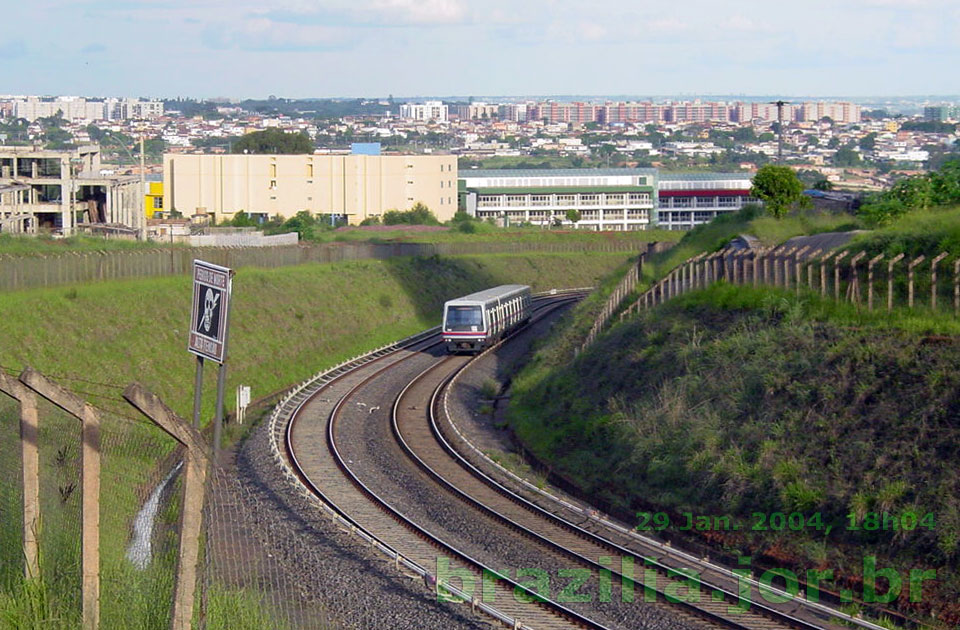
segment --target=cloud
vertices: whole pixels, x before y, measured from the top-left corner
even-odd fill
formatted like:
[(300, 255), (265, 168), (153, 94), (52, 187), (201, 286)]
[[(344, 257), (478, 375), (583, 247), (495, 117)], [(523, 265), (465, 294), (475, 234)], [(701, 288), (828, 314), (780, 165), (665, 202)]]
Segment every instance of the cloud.
[(0, 59), (16, 59), (26, 55), (26, 43), (22, 40), (12, 40), (6, 42), (0, 41)]
[(291, 22), (360, 27), (411, 26), (435, 26), (467, 23), (471, 19), (463, 0), (356, 0), (349, 2), (342, 0), (329, 0), (322, 3), (293, 0), (273, 4), (269, 10), (263, 11), (257, 8), (250, 9), (278, 22)]
[(757, 34), (762, 33), (772, 33), (773, 29), (768, 25), (757, 22), (751, 18), (740, 15), (735, 15), (723, 20), (720, 24), (720, 28), (723, 30)]
[(370, 5), (370, 10), (376, 13), (381, 13), (385, 19), (398, 19), (407, 24), (451, 24), (463, 22), (468, 14), (462, 0), (373, 0)]
[(203, 32), (203, 42), (211, 48), (222, 49), (234, 48), (243, 50), (277, 52), (327, 51), (344, 49), (350, 46), (351, 39), (343, 29), (313, 24), (297, 24), (290, 22), (278, 22), (265, 17), (248, 17), (236, 24), (212, 24)]

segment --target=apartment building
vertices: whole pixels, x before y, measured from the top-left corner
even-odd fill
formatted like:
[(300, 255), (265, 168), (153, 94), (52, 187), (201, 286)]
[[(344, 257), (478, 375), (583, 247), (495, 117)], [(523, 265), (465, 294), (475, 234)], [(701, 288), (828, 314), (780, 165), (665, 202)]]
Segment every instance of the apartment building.
[(438, 122), (448, 122), (449, 110), (448, 106), (439, 101), (428, 101), (421, 104), (413, 104), (409, 103), (400, 105), (400, 115), (401, 119), (427, 122), (431, 121)]
[(418, 202), (425, 204), (441, 221), (452, 218), (457, 208), (457, 161), (455, 156), (308, 155), (226, 155), (166, 154), (163, 159), (164, 167), (163, 207), (167, 212), (177, 211), (185, 216), (206, 215), (216, 221), (228, 220), (241, 210), (262, 220), (275, 216), (288, 218), (303, 210), (316, 214), (345, 215), (350, 224), (356, 224), (367, 218), (378, 217), (390, 210), (409, 210)]
[(64, 119), (72, 121), (79, 120), (144, 120), (158, 118), (164, 116), (164, 105), (162, 101), (145, 101), (138, 99), (122, 99), (110, 98), (102, 100), (89, 100), (83, 97), (65, 96), (52, 98), (28, 97), (11, 100), (11, 105), (14, 116), (32, 122), (39, 118), (54, 117), (59, 111)]

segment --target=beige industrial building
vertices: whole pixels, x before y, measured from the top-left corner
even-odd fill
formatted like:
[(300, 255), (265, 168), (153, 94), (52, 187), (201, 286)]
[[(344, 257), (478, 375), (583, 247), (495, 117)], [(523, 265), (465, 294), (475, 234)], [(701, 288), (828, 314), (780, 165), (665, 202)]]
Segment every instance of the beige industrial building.
[(303, 210), (316, 214), (346, 215), (349, 224), (356, 224), (367, 218), (380, 216), (390, 210), (408, 210), (418, 203), (423, 203), (442, 221), (452, 218), (457, 208), (457, 162), (454, 156), (307, 155), (258, 155), (250, 154), (222, 155), (168, 154), (164, 157), (164, 208), (178, 212), (185, 216), (206, 215), (219, 222), (242, 210), (257, 219), (278, 216), (288, 218)]

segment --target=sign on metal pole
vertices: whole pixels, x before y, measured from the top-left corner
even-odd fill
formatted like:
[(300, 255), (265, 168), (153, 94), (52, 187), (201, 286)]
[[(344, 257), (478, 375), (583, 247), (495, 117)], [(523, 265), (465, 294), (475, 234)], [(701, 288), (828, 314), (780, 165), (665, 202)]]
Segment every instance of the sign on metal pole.
[(199, 357), (209, 359), (221, 364), (225, 361), (229, 306), (232, 283), (232, 271), (227, 268), (194, 259), (193, 272), (193, 298), (192, 315), (188, 346), (188, 350)]

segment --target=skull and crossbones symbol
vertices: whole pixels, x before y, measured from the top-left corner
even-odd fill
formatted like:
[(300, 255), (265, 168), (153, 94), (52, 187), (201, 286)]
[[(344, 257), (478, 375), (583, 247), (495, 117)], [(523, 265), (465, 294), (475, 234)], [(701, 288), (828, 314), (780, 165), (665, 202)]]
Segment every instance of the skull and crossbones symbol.
[(220, 294), (209, 288), (207, 288), (204, 301), (204, 311), (202, 321), (204, 332), (209, 332), (213, 321), (214, 312), (219, 302)]

